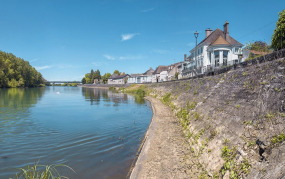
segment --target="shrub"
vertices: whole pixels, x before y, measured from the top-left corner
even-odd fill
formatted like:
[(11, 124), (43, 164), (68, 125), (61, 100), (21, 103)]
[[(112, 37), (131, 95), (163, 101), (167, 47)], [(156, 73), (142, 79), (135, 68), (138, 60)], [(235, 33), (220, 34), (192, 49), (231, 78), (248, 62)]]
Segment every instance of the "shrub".
[(168, 93), (164, 95), (162, 99), (162, 102), (165, 104), (170, 102), (170, 99), (171, 93)]

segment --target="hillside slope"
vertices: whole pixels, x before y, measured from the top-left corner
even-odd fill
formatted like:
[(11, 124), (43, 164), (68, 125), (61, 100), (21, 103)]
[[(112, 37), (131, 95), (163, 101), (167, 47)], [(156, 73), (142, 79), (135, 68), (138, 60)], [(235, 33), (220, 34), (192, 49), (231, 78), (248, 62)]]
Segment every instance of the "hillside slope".
[(181, 81), (151, 84), (146, 86), (150, 95), (159, 99), (164, 103), (172, 108), (173, 112), (178, 116), (186, 138), (187, 138), (191, 149), (188, 157), (193, 161), (198, 161), (189, 164), (185, 163), (191, 170), (187, 171), (192, 178), (204, 177), (223, 178), (281, 178), (285, 176), (285, 137), (284, 133), (285, 125), (285, 84), (285, 63), (284, 59), (277, 60), (251, 66), (230, 71), (219, 75)]

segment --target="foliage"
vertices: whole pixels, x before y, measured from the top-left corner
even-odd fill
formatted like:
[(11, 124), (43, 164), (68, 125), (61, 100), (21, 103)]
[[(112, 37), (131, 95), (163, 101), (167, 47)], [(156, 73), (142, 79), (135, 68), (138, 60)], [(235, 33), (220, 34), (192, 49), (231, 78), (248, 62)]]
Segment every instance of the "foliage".
[(283, 132), (282, 134), (274, 136), (271, 140), (271, 144), (274, 144), (272, 145), (283, 142), (285, 139), (285, 135)]
[(237, 164), (235, 161), (237, 153), (237, 151), (236, 147), (231, 148), (233, 149), (228, 148), (228, 146), (224, 146), (222, 150), (222, 152), (221, 156), (224, 160), (225, 162), (221, 170), (223, 176), (228, 169), (230, 172), (230, 178), (236, 179), (240, 178), (240, 176), (242, 173), (247, 174), (249, 173), (251, 166), (251, 165), (246, 158), (241, 162), (240, 166), (237, 166)]
[(175, 78), (177, 81), (179, 73), (177, 71), (175, 74)]
[(34, 68), (29, 64), (29, 62), (17, 57), (11, 53), (7, 53), (0, 51), (0, 87), (27, 87), (40, 86), (40, 84), (44, 84), (44, 80), (41, 74)]
[(262, 41), (248, 41), (250, 42), (246, 42), (246, 46), (245, 47), (246, 49), (258, 51), (263, 52), (269, 52), (270, 50), (270, 44), (269, 46), (266, 42)]
[(33, 167), (28, 166), (24, 168), (19, 168), (20, 172), (17, 173), (16, 176), (17, 179), (22, 179), (20, 178), (27, 179), (55, 179), (68, 178), (60, 175), (57, 169), (59, 167), (64, 167), (68, 168), (74, 172), (75, 172), (73, 169), (66, 165), (40, 165), (37, 163), (32, 166)]
[(162, 99), (162, 101), (165, 105), (166, 104), (170, 102), (170, 99), (171, 93), (168, 93), (164, 95)]
[(81, 81), (83, 83), (81, 84), (86, 84), (86, 80), (84, 76)]
[(112, 75), (109, 73), (105, 73), (102, 77), (103, 83), (107, 83), (108, 82), (108, 78)]
[(189, 105), (189, 100), (187, 103), (187, 110), (189, 111), (190, 108), (191, 110), (195, 109), (196, 105), (197, 107), (197, 102), (196, 101), (192, 101)]
[[(282, 10), (284, 11), (278, 13), (279, 17), (279, 18), (276, 24), (276, 27), (273, 34), (271, 38), (272, 38), (272, 43), (271, 41), (272, 47), (276, 50), (282, 49), (281, 48), (281, 38), (282, 36), (283, 46), (284, 49), (285, 37), (285, 10)], [(282, 35), (281, 33), (282, 30)]]
[(120, 74), (119, 70), (116, 70), (112, 73), (115, 74), (120, 75)]
[(114, 91), (117, 89), (114, 87), (109, 87), (109, 90)]
[(142, 99), (145, 95), (146, 93), (144, 89), (141, 88), (137, 90), (135, 94), (135, 98), (138, 99)]

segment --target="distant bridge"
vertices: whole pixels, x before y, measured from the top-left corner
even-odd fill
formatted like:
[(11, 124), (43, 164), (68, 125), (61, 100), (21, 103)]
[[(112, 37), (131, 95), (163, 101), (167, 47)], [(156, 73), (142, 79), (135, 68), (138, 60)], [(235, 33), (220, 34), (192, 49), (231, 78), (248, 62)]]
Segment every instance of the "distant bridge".
[(83, 83), (80, 81), (47, 81), (45, 82), (52, 83)]

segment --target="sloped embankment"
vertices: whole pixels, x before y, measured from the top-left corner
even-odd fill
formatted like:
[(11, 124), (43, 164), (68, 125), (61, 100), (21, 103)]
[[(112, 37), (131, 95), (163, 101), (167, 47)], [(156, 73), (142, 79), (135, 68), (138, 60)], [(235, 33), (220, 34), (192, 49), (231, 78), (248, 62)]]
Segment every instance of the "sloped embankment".
[[(186, 138), (188, 139), (190, 149), (185, 157), (185, 168), (190, 169), (185, 171), (193, 178), (203, 177), (224, 178), (281, 178), (285, 176), (285, 137), (284, 133), (285, 125), (285, 86), (285, 62), (283, 58), (275, 61), (268, 62), (234, 70), (220, 75), (182, 81), (146, 85), (150, 95), (159, 99), (164, 103), (171, 107), (174, 113), (178, 116)], [(196, 162), (187, 162), (189, 159)]]

